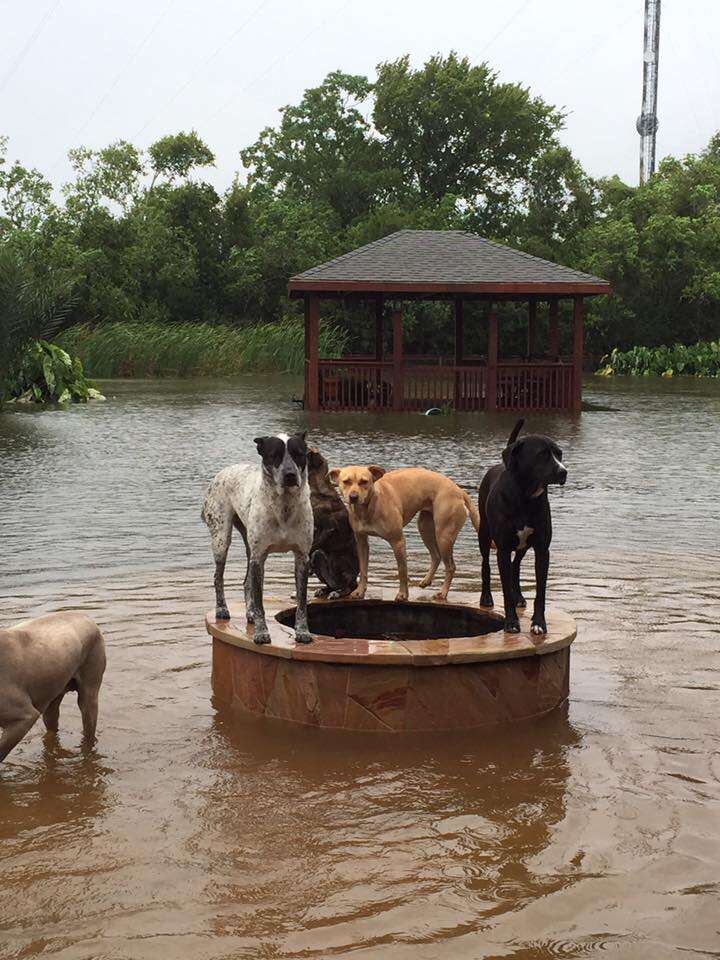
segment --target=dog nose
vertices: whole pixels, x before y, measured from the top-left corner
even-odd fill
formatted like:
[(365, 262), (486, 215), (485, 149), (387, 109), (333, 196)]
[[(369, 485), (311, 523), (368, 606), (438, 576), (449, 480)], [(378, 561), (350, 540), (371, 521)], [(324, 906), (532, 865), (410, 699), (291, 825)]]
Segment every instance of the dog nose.
[(287, 486), (297, 485), (298, 483), (297, 475), (293, 472), (286, 472), (284, 475), (284, 484)]
[(567, 477), (567, 469), (563, 467), (559, 471), (559, 483), (561, 486), (565, 484)]
[(357, 502), (359, 498), (359, 494), (356, 492), (354, 492), (349, 495), (349, 501), (353, 503)]

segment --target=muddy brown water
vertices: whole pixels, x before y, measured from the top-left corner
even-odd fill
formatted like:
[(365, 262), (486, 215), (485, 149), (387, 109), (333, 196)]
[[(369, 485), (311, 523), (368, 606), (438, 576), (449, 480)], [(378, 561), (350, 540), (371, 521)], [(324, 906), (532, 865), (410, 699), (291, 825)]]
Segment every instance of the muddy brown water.
[[(588, 381), (586, 396), (615, 410), (531, 419), (530, 426), (553, 435), (565, 450), (569, 483), (552, 494), (555, 531), (548, 598), (577, 618), (569, 706), (539, 721), (467, 735), (384, 737), (332, 733), (222, 715), (210, 703), (210, 647), (202, 618), (212, 603), (210, 551), (199, 513), (204, 486), (215, 469), (255, 456), (252, 436), (305, 426), (334, 465), (349, 461), (428, 465), (470, 486), (499, 454), (513, 417), (307, 416), (288, 401), (300, 387), (293, 378), (256, 377), (239, 380), (104, 384), (108, 403), (65, 411), (0, 414), (0, 624), (61, 609), (84, 609), (101, 623), (110, 649), (96, 750), (82, 755), (77, 707), (66, 699), (57, 743), (36, 727), (0, 769), (0, 958), (337, 958), (397, 960), (584, 957), (603, 950), (627, 958), (720, 957), (720, 520), (720, 384), (694, 381)], [(469, 525), (459, 541), (457, 587), (478, 596), (480, 558)], [(288, 598), (291, 580), (288, 560), (275, 558), (268, 566), (267, 593)], [(390, 549), (373, 544), (371, 582), (389, 581), (395, 571)], [(231, 607), (240, 601), (242, 564), (236, 549), (228, 566)], [(416, 581), (424, 560), (413, 530), (410, 570)]]

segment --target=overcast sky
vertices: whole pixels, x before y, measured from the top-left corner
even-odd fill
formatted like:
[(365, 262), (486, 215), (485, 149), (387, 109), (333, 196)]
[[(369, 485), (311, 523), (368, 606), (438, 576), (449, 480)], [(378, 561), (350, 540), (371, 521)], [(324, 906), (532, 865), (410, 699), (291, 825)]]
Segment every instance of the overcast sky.
[[(409, 53), (416, 66), (435, 53), (454, 49), (474, 61), (488, 60), (505, 80), (520, 82), (569, 113), (563, 139), (592, 175), (618, 174), (630, 183), (637, 182), (639, 139), (634, 127), (641, 99), (643, 0), (292, 0), (6, 0), (0, 0), (0, 132), (10, 136), (9, 157), (38, 168), (55, 183), (69, 177), (68, 148), (82, 144), (96, 148), (122, 137), (144, 148), (164, 134), (194, 127), (217, 155), (217, 168), (210, 177), (220, 189), (229, 184), (240, 165), (238, 150), (252, 142), (263, 127), (277, 122), (279, 106), (292, 103), (333, 69), (373, 76), (376, 63)], [(698, 151), (720, 126), (720, 2), (716, 0), (664, 0), (661, 20), (658, 156)]]

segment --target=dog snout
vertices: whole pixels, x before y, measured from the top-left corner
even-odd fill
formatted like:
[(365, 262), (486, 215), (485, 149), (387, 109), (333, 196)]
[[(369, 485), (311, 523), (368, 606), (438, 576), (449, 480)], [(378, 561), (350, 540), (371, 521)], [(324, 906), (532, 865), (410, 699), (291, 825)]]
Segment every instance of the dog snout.
[(359, 495), (358, 492), (354, 492), (350, 493), (348, 498), (351, 503), (357, 503), (359, 499)]
[(296, 472), (288, 471), (284, 473), (283, 480), (284, 486), (298, 486), (298, 477)]
[(563, 466), (558, 469), (558, 482), (562, 487), (565, 483), (567, 478), (567, 469)]

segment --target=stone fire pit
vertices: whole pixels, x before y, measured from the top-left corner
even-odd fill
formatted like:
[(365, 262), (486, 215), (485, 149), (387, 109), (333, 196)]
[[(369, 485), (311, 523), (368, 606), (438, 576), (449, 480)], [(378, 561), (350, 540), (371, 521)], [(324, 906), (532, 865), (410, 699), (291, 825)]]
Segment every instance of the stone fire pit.
[(272, 643), (260, 646), (252, 642), (252, 627), (246, 624), (243, 611), (238, 620), (218, 621), (212, 613), (206, 617), (207, 628), (213, 639), (212, 689), (217, 704), (288, 721), (323, 727), (383, 732), (466, 729), (541, 715), (560, 705), (568, 696), (570, 646), (576, 634), (575, 622), (566, 614), (557, 610), (547, 613), (548, 634), (540, 640), (530, 635), (530, 610), (520, 612), (521, 634), (504, 634), (501, 611), (477, 608), (456, 593), (451, 602), (439, 603), (418, 598), (402, 604), (383, 598), (316, 602), (309, 604), (309, 627), (316, 640), (310, 645), (295, 645), (293, 630), (295, 607), (266, 599), (266, 612)]

